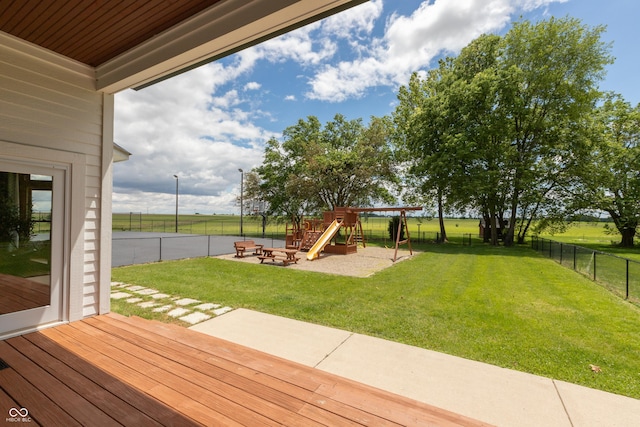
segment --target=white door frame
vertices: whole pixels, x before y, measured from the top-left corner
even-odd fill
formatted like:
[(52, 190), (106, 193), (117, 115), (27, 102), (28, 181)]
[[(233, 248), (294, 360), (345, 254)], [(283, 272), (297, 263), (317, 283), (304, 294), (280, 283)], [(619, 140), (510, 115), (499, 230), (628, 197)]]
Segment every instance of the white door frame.
[(84, 238), (85, 155), (0, 141), (0, 169), (18, 172), (53, 176), (52, 208), (51, 265), (51, 302), (49, 306), (0, 315), (0, 340), (62, 323), (79, 318), (77, 311), (81, 311), (83, 296), (83, 281)]

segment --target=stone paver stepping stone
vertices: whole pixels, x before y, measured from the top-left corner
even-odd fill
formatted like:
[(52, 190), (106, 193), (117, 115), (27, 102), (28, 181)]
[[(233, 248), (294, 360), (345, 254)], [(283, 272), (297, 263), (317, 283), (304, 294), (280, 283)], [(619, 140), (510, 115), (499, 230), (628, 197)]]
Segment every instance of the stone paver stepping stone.
[(191, 305), (191, 304), (200, 303), (201, 301), (195, 299), (187, 298), (183, 298), (178, 300), (177, 301), (176, 299), (175, 304), (182, 306)]
[(136, 303), (141, 301), (144, 299), (137, 297), (133, 297), (135, 298), (130, 298), (125, 301), (128, 303)]
[(223, 307), (215, 310), (213, 310), (213, 313), (217, 316), (221, 315), (230, 311), (233, 310), (231, 307)]
[(170, 295), (162, 293), (156, 293), (149, 296), (153, 297), (151, 298), (158, 299), (162, 299), (169, 298), (170, 296)]
[(184, 308), (176, 308), (167, 313), (170, 316), (174, 317), (178, 317), (183, 316), (192, 311)]
[(130, 286), (126, 288), (129, 290), (135, 292), (145, 289), (147, 289), (146, 288), (142, 286), (137, 286), (138, 285), (134, 286)]
[(146, 288), (148, 289), (144, 289), (137, 291), (134, 292), (141, 295), (151, 295), (160, 292), (154, 289)]
[(174, 307), (171, 305), (167, 305), (159, 307), (153, 309), (153, 312), (164, 312), (169, 310)]
[(220, 307), (220, 304), (208, 303), (204, 303), (193, 307), (194, 309), (203, 310), (212, 310)]
[(131, 297), (132, 295), (128, 293), (124, 292), (113, 292), (115, 293), (111, 293), (111, 298), (114, 299), (122, 299)]
[(179, 318), (181, 320), (189, 323), (193, 325), (209, 319), (211, 318), (211, 316), (201, 312), (193, 312), (193, 313), (183, 316)]
[(138, 304), (139, 307), (144, 308), (152, 308), (158, 305), (157, 303), (150, 301), (146, 301), (148, 302), (142, 302)]

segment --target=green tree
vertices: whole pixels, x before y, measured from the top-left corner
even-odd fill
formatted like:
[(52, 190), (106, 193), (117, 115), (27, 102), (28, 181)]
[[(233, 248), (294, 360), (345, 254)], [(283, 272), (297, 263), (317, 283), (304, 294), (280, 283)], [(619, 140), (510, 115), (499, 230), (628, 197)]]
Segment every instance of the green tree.
[[(609, 53), (610, 45), (601, 41), (602, 25), (590, 28), (574, 18), (551, 19), (534, 24), (527, 21), (517, 23), (504, 37), (504, 46), (500, 53), (500, 69), (508, 78), (509, 83), (501, 86), (500, 97), (502, 110), (510, 129), (509, 133), (514, 150), (511, 160), (512, 178), (510, 193), (510, 226), (505, 240), (506, 244), (513, 243), (517, 220), (526, 222), (527, 218), (518, 218), (518, 212), (523, 213), (522, 204), (534, 205), (543, 200), (550, 199), (548, 192), (555, 189), (560, 180), (568, 178), (567, 171), (571, 170), (572, 162), (573, 143), (585, 129), (576, 128), (584, 115), (590, 114), (601, 95), (598, 89), (598, 84), (605, 74), (605, 66), (613, 61)], [(536, 210), (530, 210), (529, 215), (536, 215)], [(521, 234), (519, 240), (525, 239)]]
[(289, 218), (299, 226), (303, 215), (309, 211), (307, 200), (292, 181), (296, 181), (302, 172), (301, 165), (295, 162), (290, 153), (294, 147), (282, 146), (277, 139), (273, 138), (267, 142), (265, 149), (265, 157), (262, 165), (254, 170), (260, 178), (259, 191), (259, 197), (267, 202), (269, 215), (284, 216)]
[(311, 116), (284, 130), (282, 143), (272, 138), (266, 145), (264, 163), (256, 169), (261, 179), (262, 198), (269, 203), (271, 213), (282, 214), (299, 219), (305, 214), (313, 214), (325, 209), (331, 210), (338, 206), (365, 206), (378, 202), (394, 202), (389, 188), (394, 179), (391, 151), (387, 135), (389, 126), (386, 119), (372, 117), (369, 126), (364, 126), (361, 119), (347, 120), (338, 113), (334, 119), (322, 126), (317, 117)]
[(449, 83), (451, 62), (447, 60), (439, 62), (439, 67), (428, 72), (424, 79), (414, 72), (407, 86), (400, 87), (398, 95), (399, 102), (392, 115), (394, 126), (393, 138), (397, 162), (402, 165), (399, 172), (403, 178), (403, 198), (407, 203), (436, 206), (442, 242), (447, 240), (444, 218), (447, 209), (447, 201), (451, 202), (454, 198), (450, 195), (457, 187), (454, 181), (454, 172), (450, 166), (456, 157), (453, 128), (455, 116), (451, 111), (450, 101), (446, 91)]
[[(397, 240), (402, 241), (405, 239), (404, 228), (403, 224), (399, 216), (394, 216), (389, 220), (388, 227), (388, 231), (389, 237), (392, 242)], [(399, 232), (399, 237), (397, 236)]]
[(484, 35), (470, 43), (454, 61), (455, 82), (448, 91), (457, 119), (455, 129), (456, 152), (457, 156), (455, 164), (462, 165), (461, 176), (458, 180), (461, 184), (462, 202), (469, 203), (480, 212), (486, 224), (490, 225), (490, 234), (484, 237), (494, 245), (498, 245), (497, 223), (503, 230), (505, 225), (504, 216), (511, 174), (509, 163), (512, 153), (510, 130), (504, 116), (500, 97), (501, 91), (509, 83), (508, 76), (499, 67), (499, 52), (502, 41), (497, 35)]
[[(400, 88), (395, 116), (398, 137), (411, 161), (408, 170), (429, 187), (443, 195), (442, 202), (454, 209), (466, 206), (477, 209), (491, 225), (497, 220), (507, 228), (504, 244), (513, 245), (516, 229), (518, 241), (523, 241), (532, 220), (544, 214), (562, 211), (555, 193), (569, 178), (575, 165), (574, 145), (586, 131), (582, 118), (591, 112), (600, 94), (596, 85), (604, 74), (604, 68), (611, 60), (608, 45), (599, 40), (604, 27), (589, 28), (573, 18), (552, 19), (535, 24), (525, 21), (515, 24), (505, 36), (483, 35), (464, 48), (458, 57), (441, 61), (439, 69), (428, 73), (424, 81), (415, 76), (406, 88)], [(497, 244), (496, 228), (492, 226), (491, 243)]]
[(585, 157), (578, 171), (573, 196), (578, 208), (605, 212), (609, 214), (617, 230), (621, 235), (621, 247), (633, 247), (636, 233), (640, 224), (640, 105), (633, 107), (619, 95), (610, 95), (598, 109), (595, 116), (593, 136), (584, 150)]

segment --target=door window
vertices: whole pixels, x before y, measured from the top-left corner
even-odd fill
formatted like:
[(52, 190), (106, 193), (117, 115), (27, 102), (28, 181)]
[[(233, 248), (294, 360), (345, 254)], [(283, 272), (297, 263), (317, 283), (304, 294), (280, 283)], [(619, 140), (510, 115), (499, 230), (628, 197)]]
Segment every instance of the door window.
[(64, 270), (64, 255), (65, 201), (67, 170), (64, 166), (9, 161), (0, 159), (0, 339), (42, 326), (63, 320)]
[(49, 175), (41, 175), (0, 171), (0, 296), (0, 315), (50, 305), (51, 299), (51, 221), (53, 194), (53, 177)]

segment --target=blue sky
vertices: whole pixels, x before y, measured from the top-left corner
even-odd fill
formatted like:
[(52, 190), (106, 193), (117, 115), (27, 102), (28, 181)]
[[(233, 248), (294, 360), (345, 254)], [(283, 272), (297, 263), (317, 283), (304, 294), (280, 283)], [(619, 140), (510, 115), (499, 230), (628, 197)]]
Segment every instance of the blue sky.
[(247, 171), (261, 164), (265, 141), (272, 137), (280, 137), (284, 129), (311, 115), (317, 116), (323, 124), (339, 113), (350, 119), (387, 115), (393, 111), (399, 86), (406, 83), (412, 72), (428, 70), (443, 56), (456, 54), (473, 39), (484, 33), (504, 34), (520, 17), (534, 21), (551, 17), (572, 16), (590, 26), (607, 25), (603, 41), (613, 42), (612, 53), (616, 59), (600, 88), (617, 92), (634, 105), (640, 103), (640, 86), (637, 81), (640, 3), (636, 0), (613, 0), (606, 2), (591, 0), (372, 0), (357, 7), (140, 91), (126, 91), (116, 95), (115, 141), (133, 153), (129, 161), (114, 165), (113, 212), (173, 213), (175, 209), (175, 174), (180, 178), (180, 214), (238, 213), (237, 199), (240, 189), (240, 168)]

